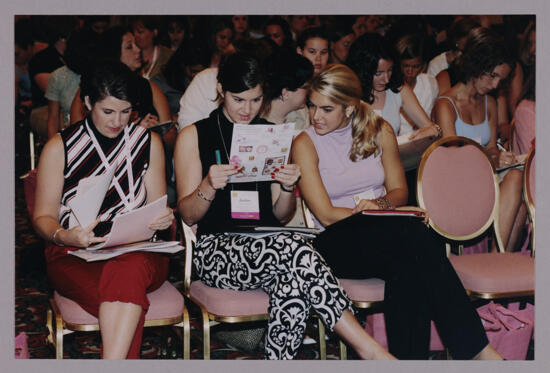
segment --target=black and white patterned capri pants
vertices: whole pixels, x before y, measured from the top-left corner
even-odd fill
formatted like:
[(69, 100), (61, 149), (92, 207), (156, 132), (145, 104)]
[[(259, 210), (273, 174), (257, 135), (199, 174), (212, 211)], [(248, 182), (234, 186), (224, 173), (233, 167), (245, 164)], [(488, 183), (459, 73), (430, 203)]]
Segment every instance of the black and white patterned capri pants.
[(346, 309), (352, 311), (351, 303), (321, 256), (314, 251), (306, 239), (298, 233), (282, 232), (258, 237), (244, 234), (228, 233), (209, 234), (201, 236), (197, 243), (193, 263), (200, 278), (206, 285), (223, 289), (242, 290), (263, 289), (269, 296), (270, 300), (268, 325), (265, 342), (265, 359), (293, 359), (302, 342), (310, 308), (313, 307), (321, 319), (331, 330)]

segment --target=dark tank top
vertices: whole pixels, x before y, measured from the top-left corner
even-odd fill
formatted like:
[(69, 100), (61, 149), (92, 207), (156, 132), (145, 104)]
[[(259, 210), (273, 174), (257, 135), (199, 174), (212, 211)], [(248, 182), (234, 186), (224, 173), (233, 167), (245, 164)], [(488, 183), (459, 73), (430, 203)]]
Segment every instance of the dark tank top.
[[(208, 211), (198, 223), (198, 229), (197, 236), (204, 234), (220, 232), (230, 232), (238, 226), (282, 226), (274, 215), (271, 196), (271, 181), (262, 182), (236, 183), (229, 184), (222, 190), (217, 190), (216, 195)], [(224, 116), (221, 106), (210, 114), (210, 116), (196, 123), (199, 151), (202, 167), (202, 178), (207, 176), (210, 166), (217, 164), (216, 157), (216, 149), (220, 153), (222, 165), (230, 163), (223, 145), (230, 153), (233, 129), (233, 124)], [(259, 198), (260, 220), (244, 219), (232, 219), (231, 214), (230, 194), (231, 190), (258, 191)], [(264, 119), (255, 117), (250, 124), (272, 124)], [(220, 129), (223, 136), (223, 142), (220, 133)]]

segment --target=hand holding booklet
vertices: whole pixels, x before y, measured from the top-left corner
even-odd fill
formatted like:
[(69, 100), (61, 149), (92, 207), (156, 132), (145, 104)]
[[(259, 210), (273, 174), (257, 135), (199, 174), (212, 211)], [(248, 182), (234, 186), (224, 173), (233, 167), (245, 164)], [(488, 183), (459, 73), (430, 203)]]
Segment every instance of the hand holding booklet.
[(401, 216), (412, 217), (425, 218), (426, 215), (424, 211), (420, 210), (412, 209), (395, 209), (391, 210), (362, 210), (362, 214), (366, 215), (379, 216)]
[(229, 163), (237, 166), (240, 172), (229, 177), (229, 183), (264, 181), (272, 180), (271, 174), (277, 168), (287, 163), (294, 133), (295, 123), (286, 123), (278, 125), (251, 125), (235, 124), (233, 131), (232, 140), (229, 158)]
[(167, 203), (167, 196), (165, 195), (155, 201), (140, 208), (115, 217), (112, 226), (111, 230), (107, 237), (107, 241), (89, 247), (88, 250), (95, 250), (107, 247), (126, 244), (141, 241), (148, 240), (154, 235), (155, 231), (149, 228), (149, 225), (161, 215), (165, 211)]
[(156, 232), (148, 227), (158, 216), (162, 214), (166, 207), (167, 196), (165, 195), (155, 201), (147, 205), (114, 218), (111, 230), (107, 237), (107, 241), (87, 248), (73, 251), (69, 251), (69, 253), (87, 261), (91, 261), (106, 260), (125, 253), (136, 251), (144, 251), (164, 253), (174, 253), (185, 249), (176, 241), (164, 241), (152, 242), (148, 241), (153, 235)]

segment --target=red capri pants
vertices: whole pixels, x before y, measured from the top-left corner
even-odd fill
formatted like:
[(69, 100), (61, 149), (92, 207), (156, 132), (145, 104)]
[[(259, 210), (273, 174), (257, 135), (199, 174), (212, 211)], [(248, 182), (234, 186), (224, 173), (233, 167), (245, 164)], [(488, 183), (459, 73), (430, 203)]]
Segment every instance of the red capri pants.
[(81, 307), (97, 318), (101, 302), (112, 302), (117, 301), (139, 305), (143, 310), (127, 356), (128, 359), (139, 359), (145, 315), (148, 309), (149, 304), (146, 294), (159, 288), (168, 277), (168, 268), (169, 258), (162, 254), (143, 252), (131, 252), (105, 261), (89, 262), (65, 253), (72, 248), (54, 246), (48, 246), (46, 250), (47, 271), (49, 279), (54, 289), (60, 294), (78, 303)]

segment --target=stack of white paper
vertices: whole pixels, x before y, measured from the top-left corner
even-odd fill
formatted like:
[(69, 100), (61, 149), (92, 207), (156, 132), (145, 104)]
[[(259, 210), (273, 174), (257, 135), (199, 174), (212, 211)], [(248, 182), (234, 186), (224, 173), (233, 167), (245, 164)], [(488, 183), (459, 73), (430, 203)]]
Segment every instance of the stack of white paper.
[(88, 250), (95, 250), (107, 247), (126, 244), (141, 241), (148, 240), (154, 235), (155, 231), (149, 228), (150, 224), (164, 213), (167, 205), (167, 196), (165, 195), (155, 201), (147, 205), (114, 218), (111, 230), (105, 242), (89, 247)]
[(180, 245), (178, 241), (162, 241), (154, 242), (144, 241), (125, 245), (110, 247), (106, 249), (94, 250), (81, 249), (73, 251), (69, 251), (69, 253), (89, 262), (94, 261), (106, 260), (126, 253), (137, 251), (142, 251), (164, 253), (175, 253), (184, 249), (184, 247)]

